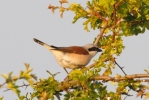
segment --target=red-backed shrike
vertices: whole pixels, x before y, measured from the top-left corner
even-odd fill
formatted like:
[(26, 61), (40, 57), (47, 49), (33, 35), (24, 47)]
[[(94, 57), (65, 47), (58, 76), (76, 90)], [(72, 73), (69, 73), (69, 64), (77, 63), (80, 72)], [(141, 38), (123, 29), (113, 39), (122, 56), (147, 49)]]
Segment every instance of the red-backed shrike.
[(65, 68), (75, 69), (76, 68), (80, 68), (86, 66), (90, 61), (97, 53), (97, 52), (101, 52), (102, 50), (97, 47), (97, 46), (92, 44), (88, 44), (83, 46), (78, 46), (62, 47), (58, 47), (51, 45), (49, 45), (39, 40), (34, 38), (34, 41), (39, 44), (43, 46), (53, 53), (53, 54), (55, 57), (59, 65), (63, 67), (67, 73), (68, 73), (66, 69)]

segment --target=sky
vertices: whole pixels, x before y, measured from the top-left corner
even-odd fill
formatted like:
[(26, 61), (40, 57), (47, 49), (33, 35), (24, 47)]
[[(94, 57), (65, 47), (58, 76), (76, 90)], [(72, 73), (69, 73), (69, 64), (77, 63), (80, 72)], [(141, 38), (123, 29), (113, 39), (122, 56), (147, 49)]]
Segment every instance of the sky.
[[(58, 65), (53, 55), (47, 50), (33, 41), (33, 37), (43, 41), (48, 44), (58, 46), (64, 46), (79, 45), (81, 46), (92, 42), (99, 32), (99, 30), (88, 32), (84, 31), (82, 24), (83, 20), (79, 20), (76, 24), (72, 24), (73, 16), (72, 12), (65, 12), (63, 18), (60, 18), (60, 14), (57, 10), (54, 14), (48, 9), (49, 4), (59, 5), (59, 0), (35, 0), (37, 1), (31, 0), (2, 0), (0, 4), (0, 74), (8, 73), (12, 71), (14, 75), (19, 75), (20, 70), (25, 70), (24, 63), (29, 63), (31, 68), (33, 68), (33, 72), (31, 72), (36, 74), (38, 78), (46, 78), (50, 75), (45, 71), (48, 70), (53, 73), (61, 72), (56, 77), (57, 80), (62, 81), (67, 75), (63, 68)], [(149, 68), (149, 38), (148, 40), (149, 34), (149, 30), (144, 33), (137, 36), (125, 37), (123, 39), (124, 45), (126, 46), (122, 54), (118, 58), (117, 56), (117, 61), (121, 66), (125, 67), (124, 69), (127, 74), (139, 74), (145, 73), (144, 70)], [(18, 97), (11, 91), (3, 92), (4, 88), (0, 89), (0, 90), (0, 97), (3, 96), (5, 97), (4, 100), (14, 100)], [(79, 0), (69, 0), (69, 3), (73, 2), (77, 2), (83, 5), (86, 3)], [(114, 71), (115, 75), (117, 73), (124, 75), (119, 68), (115, 68)], [(134, 96), (126, 99), (126, 100), (130, 100), (134, 99), (137, 100), (141, 100), (140, 98), (136, 98), (136, 95), (132, 92)], [(4, 79), (0, 76), (0, 84), (4, 83)], [(96, 59), (101, 54), (99, 53), (92, 59)], [(22, 89), (24, 93), (28, 90)], [(94, 62), (91, 60), (90, 64)]]

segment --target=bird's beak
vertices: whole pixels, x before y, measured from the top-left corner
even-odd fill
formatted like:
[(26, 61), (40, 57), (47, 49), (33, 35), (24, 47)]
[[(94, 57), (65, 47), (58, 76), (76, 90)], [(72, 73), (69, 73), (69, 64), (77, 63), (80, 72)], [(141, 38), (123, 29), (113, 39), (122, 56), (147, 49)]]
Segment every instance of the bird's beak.
[(102, 52), (102, 49), (98, 48), (97, 47), (97, 52)]

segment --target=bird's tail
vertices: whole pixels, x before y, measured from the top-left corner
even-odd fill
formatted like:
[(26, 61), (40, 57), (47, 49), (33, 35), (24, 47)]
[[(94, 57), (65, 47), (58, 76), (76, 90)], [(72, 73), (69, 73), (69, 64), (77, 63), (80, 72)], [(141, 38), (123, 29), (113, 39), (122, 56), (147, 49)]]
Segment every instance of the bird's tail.
[(51, 46), (35, 38), (33, 38), (34, 41), (39, 44), (45, 47), (50, 50), (51, 49), (53, 49)]

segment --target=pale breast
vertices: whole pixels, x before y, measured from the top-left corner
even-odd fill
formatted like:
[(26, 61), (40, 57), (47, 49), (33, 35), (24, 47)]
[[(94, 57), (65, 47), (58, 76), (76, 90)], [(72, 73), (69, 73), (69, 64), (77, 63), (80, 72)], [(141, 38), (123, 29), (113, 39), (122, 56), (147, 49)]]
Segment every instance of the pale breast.
[(90, 56), (88, 55), (80, 55), (73, 53), (69, 54), (65, 54), (63, 57), (62, 61), (61, 62), (65, 68), (76, 68), (84, 66), (88, 64), (90, 60)]

